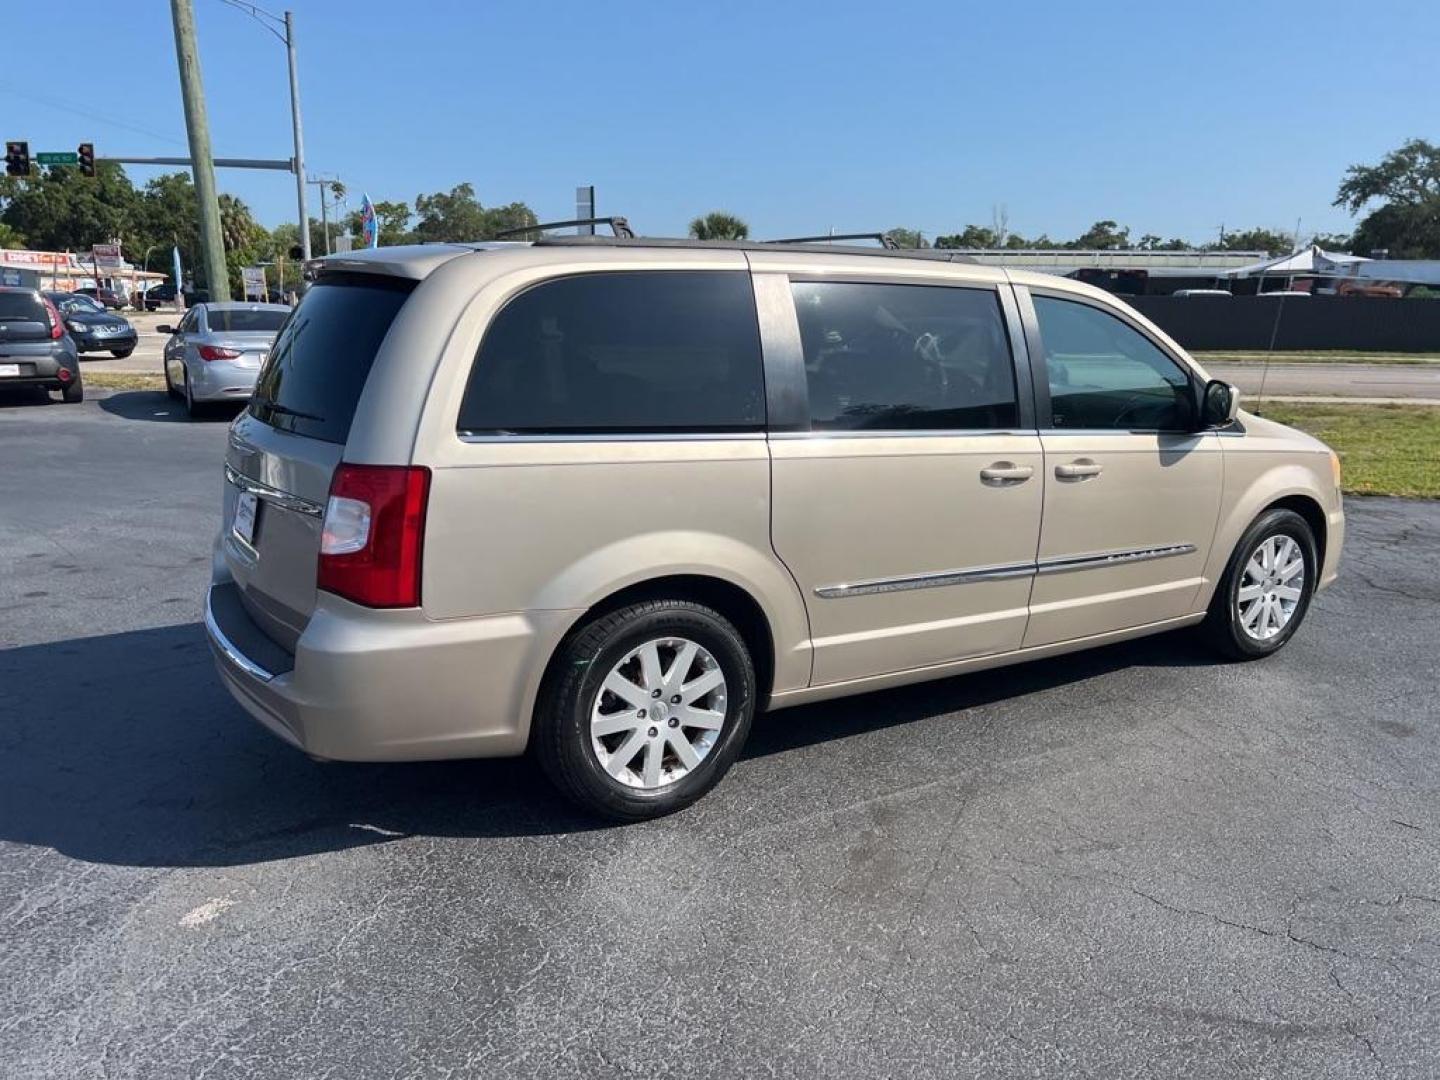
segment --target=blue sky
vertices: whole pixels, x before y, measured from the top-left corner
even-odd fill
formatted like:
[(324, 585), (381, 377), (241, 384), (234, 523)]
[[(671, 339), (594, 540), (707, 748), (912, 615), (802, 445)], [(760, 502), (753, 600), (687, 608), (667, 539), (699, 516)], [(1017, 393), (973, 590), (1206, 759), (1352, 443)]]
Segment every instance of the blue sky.
[[(1071, 238), (1098, 218), (1115, 218), (1134, 232), (1211, 239), (1219, 226), (1340, 231), (1352, 222), (1329, 202), (1347, 164), (1375, 160), (1410, 136), (1440, 139), (1435, 101), (1440, 9), (1433, 2), (1133, 3), (789, 2), (556, 3), (534, 0), (289, 0), (296, 14), (308, 165), (378, 199), (406, 199), (470, 180), (486, 205), (525, 200), (543, 217), (571, 217), (576, 184), (595, 183), (601, 212), (627, 214), (642, 233), (679, 235), (695, 213), (723, 207), (748, 219), (756, 236), (908, 226), (933, 234), (991, 220), (993, 206), (1004, 204), (1012, 231)], [(0, 68), (0, 118), (6, 138), (28, 138), (33, 152), (94, 140), (98, 154), (186, 154), (169, 10), (166, 0), (73, 0), (66, 5), (6, 3), (6, 64)], [(222, 156), (289, 157), (291, 140), (283, 46), (248, 17), (216, 0), (194, 0), (214, 145)], [(294, 184), (288, 174), (222, 171), (221, 188), (241, 196), (267, 226), (294, 219)], [(137, 182), (156, 171), (132, 166)]]

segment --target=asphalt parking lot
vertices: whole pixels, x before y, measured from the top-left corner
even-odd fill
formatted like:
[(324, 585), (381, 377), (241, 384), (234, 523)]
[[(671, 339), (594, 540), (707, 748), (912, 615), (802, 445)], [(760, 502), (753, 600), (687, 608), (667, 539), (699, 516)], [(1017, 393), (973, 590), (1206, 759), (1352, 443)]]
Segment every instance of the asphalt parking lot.
[(1416, 1077), (1440, 1074), (1440, 503), (1352, 499), (1342, 580), (1319, 598), (1296, 642), (1268, 662), (1227, 667), (1176, 635), (1028, 666), (785, 712), (758, 721), (747, 753), (724, 784), (689, 813), (635, 827), (597, 827), (559, 802), (527, 763), (501, 761), (377, 767), (314, 764), (249, 723), (217, 683), (197, 619), (220, 495), (224, 421), (188, 424), (161, 394), (131, 391), (68, 406), (0, 399), (0, 1075), (15, 1077), (1009, 1077)]

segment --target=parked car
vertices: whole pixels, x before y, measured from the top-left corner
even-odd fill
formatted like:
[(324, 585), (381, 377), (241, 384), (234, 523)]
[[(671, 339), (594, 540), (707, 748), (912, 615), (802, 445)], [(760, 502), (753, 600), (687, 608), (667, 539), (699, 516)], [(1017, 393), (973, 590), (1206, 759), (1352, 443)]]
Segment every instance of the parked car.
[(163, 364), (167, 391), (172, 398), (182, 399), (192, 419), (207, 402), (243, 401), (251, 395), (257, 376), (278, 331), (292, 309), (281, 305), (228, 302), (199, 304), (188, 311), (177, 326), (157, 326), (158, 333), (171, 335), (163, 350)]
[(126, 358), (132, 354), (137, 345), (138, 337), (133, 325), (122, 317), (112, 314), (98, 301), (82, 293), (47, 292), (43, 295), (58, 309), (79, 352), (109, 351), (115, 358)]
[(1274, 654), (1300, 627), (1316, 589), (1335, 579), (1344, 528), (1336, 455), (1310, 436), (1238, 410), (1238, 395), (1121, 299), (1066, 278), (951, 262), (946, 252), (556, 237), (526, 245), (390, 247), (327, 258), (263, 364), (253, 397), (227, 434), (225, 499), (205, 620), (222, 679), (239, 703), (278, 737), (320, 759), (382, 761), (533, 754), (561, 790), (597, 814), (628, 821), (673, 811), (704, 795), (737, 759), (755, 713), (1040, 658), (1193, 625), (1225, 656), (1247, 660)]
[(174, 284), (161, 283), (152, 286), (146, 290), (135, 292), (132, 296), (132, 304), (137, 310), (156, 311), (163, 307), (172, 307), (176, 304), (178, 294)]
[(122, 294), (109, 288), (89, 286), (74, 290), (75, 294), (91, 297), (107, 309), (116, 310), (123, 310), (127, 305), (127, 300)]
[(54, 305), (39, 290), (14, 287), (0, 287), (0, 386), (37, 386), (49, 390), (59, 390), (66, 403), (77, 403), (83, 400), (83, 384), (76, 345), (67, 333), (61, 315)]

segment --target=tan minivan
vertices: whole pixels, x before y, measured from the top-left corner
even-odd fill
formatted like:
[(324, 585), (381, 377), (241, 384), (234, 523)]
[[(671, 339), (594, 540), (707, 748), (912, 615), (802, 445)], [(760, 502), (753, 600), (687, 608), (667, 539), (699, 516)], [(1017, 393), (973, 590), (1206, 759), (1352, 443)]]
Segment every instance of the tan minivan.
[(740, 753), (754, 713), (1044, 657), (1195, 624), (1230, 658), (1265, 657), (1297, 631), (1314, 591), (1334, 580), (1344, 526), (1336, 457), (1316, 439), (1238, 410), (1235, 389), (1212, 380), (1168, 337), (1114, 296), (1062, 278), (969, 265), (941, 252), (554, 236), (531, 244), (400, 247), (327, 257), (269, 353), (251, 403), (229, 431), (224, 506), (205, 618), (223, 680), (239, 702), (272, 732), (318, 759), (384, 761), (533, 754), (565, 793), (618, 820), (655, 816), (689, 804), (715, 785)]

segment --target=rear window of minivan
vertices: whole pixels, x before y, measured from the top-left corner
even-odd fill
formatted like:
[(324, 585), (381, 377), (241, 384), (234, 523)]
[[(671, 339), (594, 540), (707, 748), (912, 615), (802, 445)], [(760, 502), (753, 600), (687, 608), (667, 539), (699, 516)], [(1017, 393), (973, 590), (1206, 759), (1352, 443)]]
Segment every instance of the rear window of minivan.
[(379, 275), (333, 275), (312, 285), (282, 328), (259, 375), (248, 412), (258, 420), (280, 430), (337, 444), (345, 444), (359, 399), (377, 353), (395, 317), (417, 283)]

